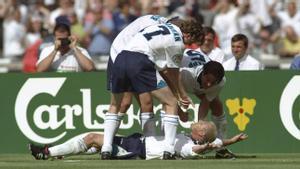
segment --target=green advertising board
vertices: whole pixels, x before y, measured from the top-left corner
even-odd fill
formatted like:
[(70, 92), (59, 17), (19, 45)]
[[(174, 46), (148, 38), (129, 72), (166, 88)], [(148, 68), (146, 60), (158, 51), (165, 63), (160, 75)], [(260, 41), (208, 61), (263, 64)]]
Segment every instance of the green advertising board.
[[(94, 131), (103, 131), (104, 116), (109, 106), (110, 94), (106, 89), (106, 76), (105, 72), (94, 72), (92, 73), (63, 73), (19, 74), (15, 73), (1, 74), (0, 79), (1, 102), (0, 125), (1, 136), (0, 153), (28, 153), (27, 144), (33, 142), (40, 144), (59, 144), (75, 136), (85, 132)], [(247, 153), (300, 153), (300, 78), (299, 72), (293, 71), (277, 71), (243, 72), (226, 72), (227, 81), (221, 95), (228, 123), (228, 137), (243, 131), (249, 135), (249, 139), (242, 143), (232, 145), (231, 149), (236, 152)], [(119, 134), (125, 135), (135, 132), (140, 132), (139, 119), (139, 108), (135, 101), (128, 111), (127, 114), (120, 127)], [(188, 132), (190, 124), (196, 121), (199, 102), (196, 97), (192, 97), (197, 106), (189, 109), (190, 116), (188, 122), (181, 122), (177, 132)], [(156, 102), (154, 109), (157, 119), (159, 119), (159, 112), (162, 106)]]

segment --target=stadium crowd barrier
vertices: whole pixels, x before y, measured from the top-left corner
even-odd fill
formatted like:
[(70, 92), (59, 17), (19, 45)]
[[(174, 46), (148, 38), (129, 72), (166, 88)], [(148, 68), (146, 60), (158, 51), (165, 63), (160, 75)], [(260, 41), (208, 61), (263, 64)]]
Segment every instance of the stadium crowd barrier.
[[(109, 106), (110, 97), (109, 93), (106, 89), (106, 76), (105, 72), (93, 72), (91, 73), (51, 73), (29, 74), (14, 73), (0, 74), (1, 107), (0, 120), (1, 141), (0, 148), (0, 153), (28, 153), (27, 144), (33, 142), (40, 144), (58, 144), (84, 132), (93, 131), (103, 131), (104, 116)], [(227, 81), (221, 95), (228, 123), (228, 136), (243, 132), (249, 135), (249, 139), (242, 143), (232, 145), (231, 148), (234, 152), (249, 153), (300, 153), (300, 139), (300, 73), (296, 71), (284, 70), (264, 70), (266, 71), (238, 72), (226, 72)], [(133, 132), (140, 132), (139, 121), (139, 108), (135, 100), (127, 113), (128, 114), (122, 122), (119, 134), (127, 135)], [(193, 95), (192, 97), (197, 106), (189, 108), (190, 117), (188, 122), (180, 122), (178, 132), (188, 132), (189, 125), (197, 119), (197, 114), (199, 102)], [(161, 105), (156, 102), (154, 109), (156, 118), (159, 119), (159, 112)]]

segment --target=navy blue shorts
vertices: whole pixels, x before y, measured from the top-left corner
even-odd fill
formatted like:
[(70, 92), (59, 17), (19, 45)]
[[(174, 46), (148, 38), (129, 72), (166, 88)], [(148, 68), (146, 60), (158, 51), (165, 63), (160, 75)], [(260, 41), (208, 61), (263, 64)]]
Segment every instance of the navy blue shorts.
[(108, 66), (112, 66), (108, 73), (110, 74), (109, 76), (111, 79), (111, 83), (110, 85), (112, 93), (116, 93), (131, 92), (140, 93), (149, 92), (157, 89), (157, 82), (156, 71), (155, 66), (153, 62), (149, 60), (147, 55), (141, 53), (128, 51), (122, 51), (117, 57), (114, 63)]
[[(113, 158), (120, 159), (134, 159), (138, 157), (142, 159), (145, 159), (146, 157), (145, 144), (144, 139), (142, 134), (138, 133), (135, 133), (131, 135), (126, 137), (115, 136), (113, 142), (113, 144), (114, 146), (112, 154)], [(117, 156), (116, 154), (117, 154), (116, 150), (114, 151), (115, 147), (116, 148), (115, 144), (116, 145), (122, 148), (128, 152), (126, 155)]]

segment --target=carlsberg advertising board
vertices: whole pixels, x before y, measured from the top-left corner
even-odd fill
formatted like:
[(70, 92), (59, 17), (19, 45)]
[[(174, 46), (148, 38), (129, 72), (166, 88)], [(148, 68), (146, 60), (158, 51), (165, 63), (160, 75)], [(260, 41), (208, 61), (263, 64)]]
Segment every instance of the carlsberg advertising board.
[[(110, 98), (110, 94), (106, 89), (106, 76), (105, 72), (96, 72), (92, 73), (67, 73), (61, 74), (53, 73), (31, 74), (23, 74), (9, 73), (0, 75), (1, 106), (0, 121), (1, 140), (0, 149), (0, 153), (28, 153), (27, 144), (30, 142), (41, 144), (58, 144), (82, 133), (92, 131), (103, 131), (104, 118), (109, 106)], [(234, 152), (249, 153), (261, 152), (268, 153), (282, 153), (299, 152), (300, 142), (300, 75), (295, 71), (254, 71), (252, 72), (226, 72), (227, 82), (221, 93), (220, 97), (222, 101), (228, 124), (227, 135), (231, 136), (240, 132), (248, 133), (249, 139), (244, 142), (230, 146)], [(127, 135), (134, 132), (141, 132), (139, 116), (139, 107), (134, 100), (121, 124), (118, 134)], [(189, 125), (198, 119), (198, 107), (200, 102), (197, 98), (191, 95), (196, 106), (189, 108), (189, 121), (184, 123), (180, 121), (178, 132), (189, 132)], [(161, 105), (155, 100), (154, 112), (157, 122), (157, 126), (159, 126)]]

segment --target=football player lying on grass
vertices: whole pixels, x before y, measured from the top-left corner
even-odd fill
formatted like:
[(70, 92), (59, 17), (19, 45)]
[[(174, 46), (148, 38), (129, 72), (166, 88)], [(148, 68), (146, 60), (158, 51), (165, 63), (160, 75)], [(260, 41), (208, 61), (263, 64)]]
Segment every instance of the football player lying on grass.
[[(229, 139), (219, 140), (221, 139), (216, 138), (217, 132), (216, 127), (213, 122), (203, 121), (199, 121), (191, 125), (191, 134), (177, 134), (175, 144), (175, 149), (176, 155), (172, 158), (193, 158), (206, 153), (217, 148), (230, 145), (249, 138), (246, 134), (242, 133), (236, 135)], [(149, 136), (145, 137), (137, 132), (127, 137), (119, 136), (114, 137), (113, 151), (112, 155), (113, 159), (162, 159), (164, 143), (164, 136)], [(103, 143), (103, 134), (99, 132), (91, 132), (79, 135), (69, 140), (62, 144), (50, 147), (46, 146), (39, 146), (32, 144), (28, 145), (32, 155), (38, 160), (42, 159), (45, 160), (51, 157), (60, 157), (81, 154), (93, 154), (99, 152)]]

